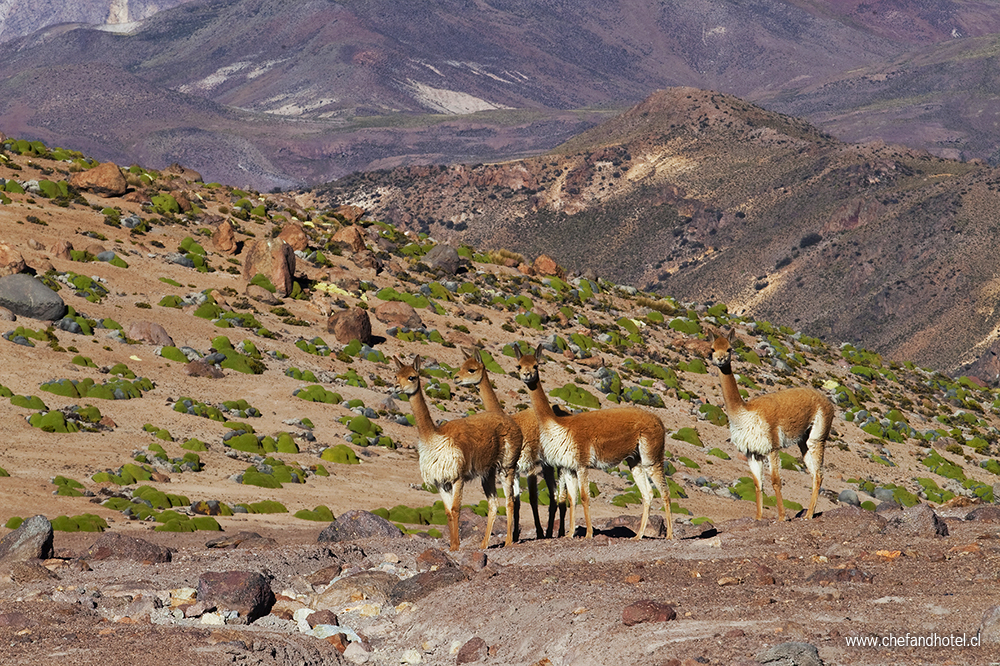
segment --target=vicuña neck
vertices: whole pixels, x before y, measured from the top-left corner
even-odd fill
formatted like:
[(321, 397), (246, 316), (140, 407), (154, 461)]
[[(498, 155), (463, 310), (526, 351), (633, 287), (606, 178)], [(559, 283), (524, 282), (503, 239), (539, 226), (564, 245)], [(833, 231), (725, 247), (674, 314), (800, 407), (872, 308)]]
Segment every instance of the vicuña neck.
[(417, 392), (409, 396), (411, 407), (416, 423), (418, 431), (421, 435), (433, 433), (436, 429), (434, 422), (431, 416), (421, 388), (418, 387)]
[(538, 422), (541, 423), (546, 420), (555, 420), (556, 417), (541, 384), (540, 379), (531, 384), (527, 384), (531, 401)]
[(745, 408), (745, 403), (739, 391), (737, 383), (730, 364), (719, 367), (720, 372), (723, 397), (727, 413), (732, 413), (733, 411)]
[(484, 369), (482, 381), (479, 384), (479, 389), (481, 400), (485, 408), (489, 412), (503, 412), (503, 409), (490, 382), (489, 376)]

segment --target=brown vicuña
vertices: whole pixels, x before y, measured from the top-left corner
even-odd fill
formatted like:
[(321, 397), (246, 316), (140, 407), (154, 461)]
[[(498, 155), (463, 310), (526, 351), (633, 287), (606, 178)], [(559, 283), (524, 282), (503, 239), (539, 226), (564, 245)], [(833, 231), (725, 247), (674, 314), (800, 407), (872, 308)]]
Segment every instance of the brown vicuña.
[(812, 478), (812, 492), (806, 515), (807, 520), (813, 517), (821, 484), (825, 442), (830, 433), (835, 407), (824, 394), (812, 388), (793, 388), (758, 396), (745, 402), (739, 391), (732, 369), (732, 343), (736, 340), (734, 328), (727, 335), (718, 335), (710, 329), (707, 340), (712, 344), (711, 361), (720, 371), (723, 397), (730, 428), (730, 439), (737, 450), (746, 455), (756, 491), (756, 518), (761, 520), (763, 509), (761, 481), (765, 456), (768, 460), (779, 520), (783, 522), (785, 515), (781, 487), (779, 450), (792, 444), (797, 445), (802, 454), (805, 465)]
[[(494, 391), (480, 351), (463, 349), (465, 360), (456, 374), (456, 383), (463, 386), (478, 386), (481, 400), (487, 412), (502, 414), (513, 421), (521, 432), (522, 440), (521, 450), (514, 459), (515, 465), (509, 468), (511, 452), (505, 452), (504, 463), (506, 469), (513, 469), (514, 478), (510, 484), (515, 495), (512, 514), (510, 497), (508, 493), (508, 517), (514, 516), (514, 540), (518, 539), (519, 499), (520, 490), (517, 475), (526, 474), (530, 503), (538, 539), (552, 536), (557, 498), (557, 492), (554, 468), (541, 461), (537, 419), (532, 410), (526, 410), (507, 416)], [(550, 495), (547, 530), (543, 530), (538, 511), (538, 495), (536, 469), (540, 466)], [(560, 535), (564, 528), (565, 503), (560, 503)]]
[[(421, 357), (416, 355), (411, 365), (393, 357), (397, 367), (396, 380), (401, 391), (408, 396), (418, 431), (418, 449), (420, 469), (424, 482), (437, 487), (446, 511), (451, 551), (459, 550), (459, 518), (464, 483), (479, 477), (488, 502), (488, 517), (481, 548), (487, 549), (497, 511), (496, 475), (506, 448), (520, 449), (520, 432), (510, 420), (494, 413), (482, 413), (436, 425), (431, 416), (422, 391), (419, 372)], [(512, 521), (508, 520), (506, 546), (512, 542)]]
[(541, 385), (538, 366), (542, 351), (540, 345), (533, 355), (521, 353), (519, 346), (514, 345), (519, 375), (528, 388), (538, 424), (542, 461), (560, 470), (561, 479), (565, 474), (569, 500), (570, 526), (567, 535), (572, 536), (575, 526), (575, 504), (579, 495), (583, 505), (586, 527), (585, 537), (592, 537), (593, 531), (589, 508), (589, 494), (588, 471), (590, 467), (614, 468), (624, 461), (630, 469), (642, 497), (643, 509), (640, 526), (634, 538), (641, 539), (647, 526), (654, 484), (663, 499), (668, 539), (673, 537), (669, 493), (664, 474), (664, 447), (665, 431), (662, 421), (654, 413), (635, 407), (605, 409), (564, 416), (555, 414)]

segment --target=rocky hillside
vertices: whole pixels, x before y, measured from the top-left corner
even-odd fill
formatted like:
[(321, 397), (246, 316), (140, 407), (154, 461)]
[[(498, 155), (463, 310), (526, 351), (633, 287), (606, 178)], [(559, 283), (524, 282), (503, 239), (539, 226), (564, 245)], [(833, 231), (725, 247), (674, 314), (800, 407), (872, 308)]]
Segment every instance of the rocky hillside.
[[(7, 439), (0, 457), (0, 638), (15, 646), (16, 663), (37, 663), (57, 651), (80, 650), (110, 663), (127, 663), (139, 647), (155, 654), (149, 663), (254, 663), (610, 663), (636, 650), (638, 632), (666, 631), (632, 661), (649, 665), (677, 657), (729, 664), (764, 654), (776, 634), (817, 645), (830, 663), (877, 663), (885, 656), (849, 647), (842, 638), (905, 629), (913, 613), (884, 600), (886, 585), (906, 585), (908, 597), (946, 610), (936, 629), (1000, 634), (981, 589), (996, 580), (995, 493), (1000, 491), (1000, 392), (979, 384), (737, 313), (723, 302), (692, 302), (566, 271), (549, 257), (442, 244), (345, 205), (230, 188), (178, 165), (162, 170), (99, 164), (78, 152), (7, 138), (0, 154), (0, 301), (4, 305), (0, 422)], [(626, 469), (593, 470), (589, 490), (597, 535), (594, 541), (537, 539), (523, 493), (519, 545), (502, 549), (503, 518), (487, 552), (479, 551), (486, 499), (469, 483), (462, 523), (463, 551), (446, 555), (439, 496), (421, 484), (410, 405), (394, 388), (394, 358), (424, 357), (423, 389), (440, 420), (481, 411), (479, 397), (453, 380), (466, 348), (480, 348), (507, 411), (529, 408), (525, 386), (511, 374), (515, 345), (526, 351), (543, 348), (542, 383), (553, 401), (571, 410), (640, 406), (665, 423), (675, 541), (664, 541), (659, 499), (646, 540), (628, 543), (640, 514), (639, 491)], [(737, 333), (736, 372), (747, 396), (801, 385), (818, 387), (837, 405), (817, 521), (752, 521), (754, 491), (744, 462), (732, 447), (716, 371), (705, 362), (707, 331), (732, 329)], [(781, 456), (785, 506), (794, 516), (809, 499), (809, 479), (790, 450)], [(807, 600), (853, 619), (832, 625), (792, 599)], [(604, 161), (625, 171), (632, 160), (610, 150)], [(548, 514), (549, 489), (543, 487), (541, 512)]]
[(995, 381), (998, 369), (989, 365), (998, 320), (994, 257), (977, 249), (992, 244), (1000, 172), (980, 162), (957, 162), (898, 146), (842, 143), (801, 120), (769, 112), (730, 96), (686, 88), (663, 90), (625, 113), (569, 141), (548, 155), (496, 165), (403, 168), (350, 176), (316, 191), (325, 202), (348, 201), (407, 229), (488, 248), (506, 248), (529, 255), (548, 252), (563, 265), (691, 300), (726, 302), (734, 312), (793, 325), (814, 336), (861, 344), (899, 361), (908, 360), (951, 371), (970, 367), (988, 381)]
[[(101, 159), (160, 168), (178, 160), (201, 171), (207, 178), (263, 190), (324, 182), (355, 172), (413, 164), (498, 162), (543, 152), (663, 88), (682, 85), (715, 90), (757, 101), (772, 110), (803, 117), (846, 140), (899, 142), (950, 157), (990, 158), (996, 150), (995, 36), (1000, 30), (1000, 11), (991, 3), (893, 1), (821, 3), (762, 0), (754, 3), (654, 2), (639, 0), (594, 3), (520, 2), (351, 3), (322, 0), (216, 0), (184, 3), (114, 32), (103, 26), (61, 24), (0, 44), (0, 126), (8, 133), (80, 150)], [(49, 3), (33, 3), (41, 15), (102, 24), (107, 6), (86, 2), (66, 6), (98, 14), (78, 17), (49, 12)], [(153, 4), (112, 3), (118, 14), (143, 15)], [(24, 8), (7, 16), (5, 26), (30, 16)]]

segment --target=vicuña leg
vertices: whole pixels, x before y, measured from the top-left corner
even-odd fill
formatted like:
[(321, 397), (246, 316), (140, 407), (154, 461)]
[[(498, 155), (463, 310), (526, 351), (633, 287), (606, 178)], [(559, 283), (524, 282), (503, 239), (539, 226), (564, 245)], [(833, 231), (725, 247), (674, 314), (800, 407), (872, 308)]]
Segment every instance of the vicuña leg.
[[(496, 474), (494, 470), (488, 474), (484, 474), (481, 478), (483, 491), (487, 498), (488, 504), (488, 509), (487, 522), (481, 548), (485, 550), (489, 547), (489, 541), (492, 534), (493, 525), (497, 514), (497, 510), (498, 502), (496, 488)], [(508, 535), (510, 534), (511, 526), (508, 520)]]
[(824, 450), (823, 441), (810, 439), (807, 445), (807, 450), (803, 457), (806, 468), (811, 475), (813, 484), (811, 496), (806, 516), (806, 519), (812, 519), (821, 485), (822, 479), (822, 469), (824, 454)]
[(755, 485), (756, 503), (756, 519), (761, 521), (763, 513), (763, 502), (761, 482), (762, 478), (764, 463), (764, 458), (757, 454), (748, 452), (747, 457), (749, 469)]
[(580, 495), (580, 485), (578, 475), (569, 470), (560, 470), (560, 479), (565, 478), (565, 486), (568, 497), (568, 509), (569, 517), (568, 526), (565, 532), (564, 536), (571, 538), (575, 535), (576, 522), (575, 519), (575, 508)]
[(778, 513), (778, 521), (781, 522), (785, 520), (785, 513), (781, 491), (782, 484), (780, 474), (781, 466), (779, 452), (773, 449), (768, 456), (772, 486), (774, 490), (776, 506)]
[(580, 496), (583, 507), (586, 528), (585, 533), (585, 538), (592, 538), (593, 532), (589, 508), (589, 469), (585, 466), (581, 466), (577, 471), (578, 484), (579, 488)]
[(450, 542), (450, 550), (455, 551), (459, 550), (460, 539), (459, 536), (459, 516), (461, 504), (463, 480), (459, 477), (454, 483), (449, 486), (443, 486), (439, 488), (439, 494), (446, 511)]
[(520, 491), (516, 468), (511, 468), (505, 472), (503, 485), (506, 501), (507, 523), (507, 530), (505, 546), (510, 546), (513, 542), (515, 532), (519, 530), (519, 495)]

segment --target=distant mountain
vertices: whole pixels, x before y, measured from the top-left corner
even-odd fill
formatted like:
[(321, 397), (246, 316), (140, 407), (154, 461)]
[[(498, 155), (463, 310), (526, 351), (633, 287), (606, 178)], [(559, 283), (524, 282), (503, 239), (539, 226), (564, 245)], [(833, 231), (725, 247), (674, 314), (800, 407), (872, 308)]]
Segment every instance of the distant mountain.
[(578, 136), (547, 155), (499, 165), (403, 168), (351, 176), (315, 192), (323, 201), (363, 205), (373, 217), (457, 243), (514, 250), (530, 257), (545, 251), (573, 271), (587, 271), (687, 300), (727, 302), (734, 312), (788, 324), (824, 339), (856, 342), (897, 359), (910, 359), (939, 369), (957, 369), (986, 355), (1000, 321), (1000, 288), (996, 285), (997, 259), (984, 249), (994, 245), (1000, 196), (1000, 171), (982, 164), (947, 160), (899, 146), (845, 144), (801, 120), (767, 111), (730, 96), (687, 88), (674, 88), (657, 93), (624, 114)]
[[(262, 189), (323, 182), (353, 172), (410, 164), (495, 162), (543, 152), (662, 88), (684, 84), (759, 100), (769, 108), (810, 118), (849, 139), (882, 135), (939, 153), (988, 158), (997, 148), (989, 132), (995, 113), (989, 92), (992, 80), (990, 40), (1000, 32), (1000, 6), (949, 1), (892, 0), (840, 3), (770, 0), (743, 2), (597, 0), (568, 4), (551, 0), (443, 0), (400, 3), (315, 0), (216, 0), (188, 2), (158, 13), (120, 34), (85, 26), (58, 25), (0, 45), (0, 132), (83, 149), (100, 158), (162, 166), (180, 160), (212, 179)], [(141, 6), (128, 4), (131, 17)]]
[(78, 24), (103, 25), (112, 29), (149, 18), (158, 12), (175, 6), (187, 0), (74, 0), (70, 2), (54, 0), (33, 0), (29, 2), (0, 2), (0, 43), (28, 35), (48, 27), (61, 24)]

